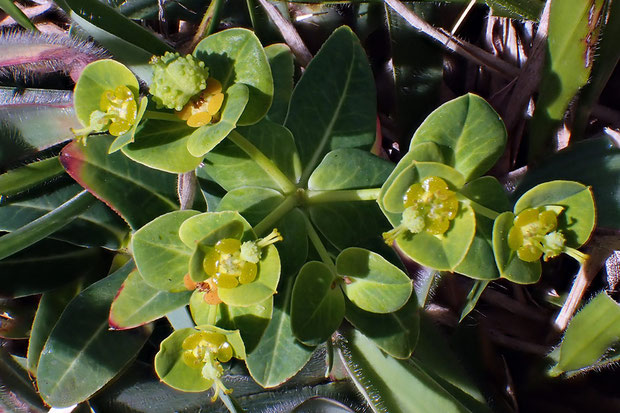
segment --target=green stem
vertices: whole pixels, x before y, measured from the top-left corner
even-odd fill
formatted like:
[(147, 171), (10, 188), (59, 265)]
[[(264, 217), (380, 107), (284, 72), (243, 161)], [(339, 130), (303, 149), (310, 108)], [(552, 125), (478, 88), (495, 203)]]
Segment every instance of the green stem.
[(0, 176), (0, 199), (4, 196), (16, 194), (32, 187), (43, 183), (65, 172), (64, 167), (60, 164), (58, 156), (46, 159), (28, 164), (9, 171)]
[(144, 119), (165, 120), (163, 121), (181, 122), (186, 122), (174, 114), (166, 112), (155, 111), (151, 110), (146, 110), (143, 117)]
[(274, 162), (264, 155), (260, 150), (244, 137), (236, 131), (232, 131), (228, 136), (229, 139), (238, 146), (256, 162), (260, 168), (264, 170), (277, 184), (283, 192), (288, 194), (294, 192), (297, 188), (294, 183), (290, 181), (288, 177), (274, 164)]
[[(240, 413), (244, 412), (244, 411), (237, 401), (229, 394), (224, 391), (220, 391), (219, 396), (222, 401), (228, 410), (232, 413)], [(213, 390), (217, 391), (217, 389)]]
[(473, 208), (476, 213), (489, 219), (494, 220), (501, 214), (497, 212), (480, 204), (465, 196), (463, 194), (457, 193), (458, 200), (465, 202), (463, 203), (469, 204)]
[(374, 200), (378, 199), (381, 188), (372, 188), (368, 189), (346, 190), (319, 191), (321, 190), (308, 190), (305, 194), (308, 205), (330, 202), (366, 201)]
[(298, 198), (296, 193), (292, 193), (287, 196), (281, 204), (277, 207), (255, 226), (252, 228), (258, 237), (266, 233), (274, 227), (275, 223), (279, 220), (296, 206), (298, 202)]
[(335, 265), (323, 243), (320, 238), (314, 227), (306, 215), (304, 213), (304, 218), (309, 239), (317, 251), (323, 262), (325, 264), (331, 269), (334, 274), (336, 274), (336, 269)]
[(584, 266), (589, 257), (589, 255), (582, 252), (574, 248), (568, 247), (565, 246), (563, 252), (569, 256), (573, 258), (580, 263), (581, 266)]

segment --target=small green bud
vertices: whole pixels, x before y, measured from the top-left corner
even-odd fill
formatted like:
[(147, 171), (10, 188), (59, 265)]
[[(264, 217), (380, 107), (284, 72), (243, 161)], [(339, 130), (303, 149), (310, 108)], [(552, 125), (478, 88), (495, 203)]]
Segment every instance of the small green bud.
[(555, 231), (545, 235), (542, 242), (544, 255), (544, 260), (546, 261), (559, 255), (564, 251), (565, 247), (566, 240), (564, 235), (559, 231)]
[(152, 83), (150, 87), (150, 92), (153, 96), (153, 99), (159, 107), (164, 106), (170, 109), (181, 111), (191, 98), (198, 94), (206, 88), (209, 70), (205, 66), (203, 62), (196, 59), (191, 55), (181, 56), (177, 53), (166, 52), (163, 56), (153, 57), (150, 62), (153, 66), (153, 74)]

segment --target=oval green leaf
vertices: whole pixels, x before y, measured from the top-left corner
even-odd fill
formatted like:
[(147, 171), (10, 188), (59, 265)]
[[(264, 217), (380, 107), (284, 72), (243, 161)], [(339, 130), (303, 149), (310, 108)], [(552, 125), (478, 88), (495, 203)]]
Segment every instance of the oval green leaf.
[(239, 119), (239, 125), (249, 125), (257, 122), (264, 117), (271, 105), (274, 91), (274, 85), (270, 67), (264, 50), (259, 40), (252, 31), (240, 28), (235, 28), (222, 31), (207, 37), (196, 46), (193, 55), (204, 62), (209, 69), (209, 75), (220, 81), (224, 90), (236, 84), (245, 84), (249, 90), (249, 98), (243, 114)]
[(216, 236), (218, 229), (222, 228), (234, 221), (240, 222), (243, 226), (243, 233), (242, 240), (257, 239), (248, 223), (239, 213), (231, 211), (224, 211), (222, 212), (208, 212), (192, 216), (181, 224), (178, 233), (180, 240), (189, 248), (193, 249), (209, 235)]
[(189, 261), (193, 250), (182, 242), (179, 236), (179, 229), (184, 221), (198, 214), (198, 211), (186, 210), (172, 212), (161, 216), (146, 225), (135, 233), (132, 240), (132, 248), (137, 267), (145, 282), (154, 288), (172, 292), (179, 292), (186, 291), (183, 280), (188, 271)]
[(112, 329), (119, 330), (134, 328), (155, 320), (174, 310), (187, 304), (191, 295), (190, 291), (175, 293), (168, 292), (156, 289), (148, 285), (137, 270), (133, 270), (129, 275), (121, 287), (111, 305), (109, 317), (109, 324)]
[(294, 57), (289, 47), (285, 44), (281, 43), (277, 43), (268, 46), (264, 49), (269, 62), (273, 77), (274, 89), (273, 101), (267, 116), (270, 120), (279, 124), (283, 124), (285, 120), (291, 95), (293, 90), (293, 79), (295, 68), (294, 61)]
[(480, 176), (490, 169), (503, 153), (506, 144), (507, 134), (502, 120), (492, 107), (482, 98), (473, 94), (467, 94), (444, 104), (430, 114), (413, 135), (410, 148), (425, 142), (433, 142), (441, 148), (446, 163), (462, 173), (467, 181)]
[(187, 148), (189, 137), (196, 129), (188, 127), (184, 122), (177, 122), (153, 120), (148, 120), (141, 123), (137, 130), (134, 142), (122, 148), (123, 153), (132, 160), (152, 168), (173, 173), (183, 173), (193, 170), (199, 166), (202, 161), (202, 157), (192, 155)]
[(291, 323), (293, 334), (303, 343), (309, 345), (317, 345), (327, 340), (340, 325), (344, 317), (345, 311), (344, 297), (335, 274), (324, 263), (312, 261), (305, 264), (300, 271), (294, 283), (291, 307)]
[(346, 277), (342, 287), (348, 299), (363, 310), (374, 313), (388, 313), (396, 311), (406, 303), (411, 295), (412, 289), (412, 282), (406, 274), (397, 267), (387, 261), (380, 255), (368, 250), (360, 248), (347, 248), (338, 255), (336, 262), (336, 268), (339, 275)]
[(108, 324), (109, 308), (116, 293), (133, 267), (133, 263), (128, 263), (113, 274), (87, 288), (71, 301), (59, 319), (42, 351), (37, 370), (38, 385), (41, 396), (50, 405), (56, 407), (67, 407), (87, 399), (120, 372), (127, 363), (134, 358), (145, 342), (150, 334), (150, 329), (143, 328), (126, 331), (109, 331)]

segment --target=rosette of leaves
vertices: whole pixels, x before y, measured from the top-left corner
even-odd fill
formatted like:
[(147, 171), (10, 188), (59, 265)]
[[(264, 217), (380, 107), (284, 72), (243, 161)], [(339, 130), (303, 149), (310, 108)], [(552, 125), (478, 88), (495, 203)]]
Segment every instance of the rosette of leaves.
[(574, 181), (551, 181), (536, 186), (522, 195), (517, 201), (512, 212), (504, 212), (495, 221), (493, 231), (493, 243), (496, 262), (501, 276), (515, 282), (524, 284), (537, 282), (541, 274), (541, 259), (547, 260), (564, 253), (574, 258), (583, 265), (586, 255), (576, 250), (588, 241), (596, 222), (596, 213), (593, 195), (589, 187)]
[[(206, 124), (198, 127), (192, 127), (179, 117), (184, 117), (183, 112), (165, 111), (153, 111), (149, 119), (141, 124), (137, 131), (135, 142), (123, 148), (123, 152), (130, 158), (153, 168), (175, 173), (189, 172), (199, 166), (205, 155), (229, 135), (237, 126), (255, 124), (265, 116), (271, 105), (274, 91), (272, 74), (265, 51), (255, 34), (251, 31), (239, 28), (233, 28), (216, 33), (207, 37), (198, 44), (190, 57), (200, 64), (200, 68), (192, 71), (193, 78), (205, 73), (206, 78), (191, 91), (181, 90), (175, 95), (184, 100), (169, 102), (176, 110), (182, 102), (199, 105), (202, 99), (201, 90), (210, 88), (209, 83), (215, 84), (218, 92), (224, 94), (221, 106)], [(170, 70), (161, 76), (155, 77), (153, 82), (168, 83), (170, 85), (151, 84), (151, 89), (158, 91), (174, 89), (183, 80), (174, 78), (176, 71)], [(170, 60), (170, 56), (153, 60), (159, 65)], [(189, 97), (192, 91), (196, 92), (195, 96)]]

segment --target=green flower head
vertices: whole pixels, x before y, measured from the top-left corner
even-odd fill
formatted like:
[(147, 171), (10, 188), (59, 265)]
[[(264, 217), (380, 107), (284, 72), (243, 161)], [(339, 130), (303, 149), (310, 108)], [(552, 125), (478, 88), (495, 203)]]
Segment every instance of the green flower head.
[(152, 82), (150, 86), (150, 92), (153, 96), (153, 99), (159, 107), (164, 106), (170, 109), (181, 111), (191, 98), (199, 94), (207, 85), (208, 71), (203, 62), (196, 59), (191, 55), (181, 56), (177, 53), (166, 52), (163, 56), (154, 56), (149, 63), (153, 65), (153, 75)]
[(267, 237), (254, 241), (247, 241), (243, 243), (238, 239), (228, 238), (220, 240), (207, 252), (203, 261), (203, 268), (208, 277), (212, 280), (218, 288), (234, 288), (240, 284), (248, 284), (255, 280), (259, 271), (258, 264), (262, 254), (262, 249), (278, 241), (282, 241), (282, 237), (275, 228)]
[(403, 198), (403, 204), (405, 208), (402, 215), (401, 224), (392, 230), (383, 234), (387, 243), (391, 245), (397, 237), (406, 232), (414, 234), (424, 232), (434, 235), (441, 235), (449, 229), (450, 221), (455, 219), (458, 211), (459, 205), (455, 192), (448, 189), (448, 185), (442, 178), (431, 176), (425, 178), (422, 182), (411, 185), (407, 190)]
[(511, 249), (516, 251), (519, 258), (524, 261), (529, 262), (534, 262), (539, 260), (544, 253), (544, 261), (555, 257), (564, 252), (566, 240), (562, 232), (557, 231), (557, 213), (551, 210), (540, 210), (537, 208), (529, 208), (520, 212), (513, 221), (513, 225), (508, 234), (508, 244)]

